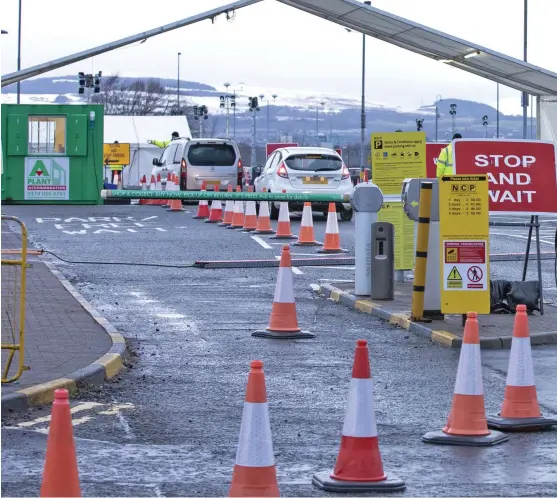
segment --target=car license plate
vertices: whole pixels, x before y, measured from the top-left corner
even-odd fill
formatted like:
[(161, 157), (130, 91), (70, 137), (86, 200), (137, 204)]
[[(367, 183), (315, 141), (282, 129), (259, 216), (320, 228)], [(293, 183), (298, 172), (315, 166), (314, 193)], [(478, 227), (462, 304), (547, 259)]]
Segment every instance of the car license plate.
[(206, 180), (205, 183), (209, 185), (220, 185), (221, 183), (221, 181), (219, 180)]
[(327, 184), (328, 180), (324, 177), (304, 177), (303, 182), (305, 184)]

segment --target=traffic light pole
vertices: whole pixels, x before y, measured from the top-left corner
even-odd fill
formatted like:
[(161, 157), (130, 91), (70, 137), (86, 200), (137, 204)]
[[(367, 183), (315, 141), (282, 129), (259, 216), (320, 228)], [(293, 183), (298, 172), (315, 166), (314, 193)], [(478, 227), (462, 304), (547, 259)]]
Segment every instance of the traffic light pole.
[(252, 125), (252, 139), (251, 160), (251, 166), (253, 169), (256, 165), (257, 160), (256, 147), (256, 109), (251, 109), (253, 110)]

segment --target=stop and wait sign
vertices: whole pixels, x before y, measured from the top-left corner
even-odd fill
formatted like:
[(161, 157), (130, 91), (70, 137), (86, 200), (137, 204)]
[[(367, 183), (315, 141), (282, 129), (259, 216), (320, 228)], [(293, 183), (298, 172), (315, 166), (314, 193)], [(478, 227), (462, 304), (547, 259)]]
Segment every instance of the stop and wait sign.
[(557, 171), (555, 146), (552, 142), (521, 140), (497, 140), (459, 139), (454, 141), (453, 157), (455, 174), (464, 175), (487, 174), (489, 183), (489, 211), (494, 212), (531, 213), (557, 213)]

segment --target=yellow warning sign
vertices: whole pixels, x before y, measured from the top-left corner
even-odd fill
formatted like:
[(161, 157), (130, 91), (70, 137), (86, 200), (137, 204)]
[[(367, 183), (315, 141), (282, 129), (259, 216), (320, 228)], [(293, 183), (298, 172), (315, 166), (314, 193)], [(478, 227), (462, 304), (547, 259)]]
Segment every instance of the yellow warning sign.
[(462, 278), (456, 266), (453, 266), (453, 267), (449, 274), (447, 278), (447, 280), (452, 281), (450, 280), (457, 281), (462, 281)]
[(113, 165), (130, 165), (130, 143), (103, 143), (103, 163), (108, 166)]
[(462, 314), (472, 311), (482, 314), (490, 314), (489, 242), (489, 196), (487, 175), (449, 175), (439, 179), (439, 207), (443, 206), (439, 213), (439, 221), (441, 252), (443, 258), (441, 262), (441, 311), (445, 314)]

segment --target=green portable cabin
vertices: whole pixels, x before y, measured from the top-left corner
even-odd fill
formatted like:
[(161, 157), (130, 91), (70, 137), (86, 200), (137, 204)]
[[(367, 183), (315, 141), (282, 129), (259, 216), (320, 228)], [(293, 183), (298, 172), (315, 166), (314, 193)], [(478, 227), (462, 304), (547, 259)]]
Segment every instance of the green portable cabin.
[(2, 104), (1, 110), (2, 174), (1, 179), (2, 203), (25, 204), (103, 204), (99, 193), (103, 187), (103, 133), (104, 109), (102, 105), (30, 105)]

